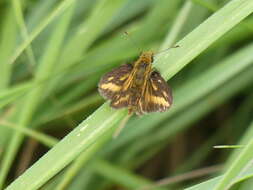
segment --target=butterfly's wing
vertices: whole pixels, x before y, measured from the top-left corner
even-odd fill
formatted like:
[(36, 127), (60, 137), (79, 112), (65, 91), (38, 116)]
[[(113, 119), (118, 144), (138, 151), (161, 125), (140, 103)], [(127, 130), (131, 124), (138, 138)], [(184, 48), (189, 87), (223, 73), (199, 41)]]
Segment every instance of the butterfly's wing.
[(131, 97), (130, 96), (129, 91), (120, 91), (120, 93), (115, 95), (115, 96), (112, 100), (110, 104), (110, 106), (116, 109), (124, 108), (129, 106), (129, 101)]
[(157, 71), (153, 71), (150, 76), (149, 80), (147, 82), (143, 95), (140, 99), (138, 106), (138, 114), (140, 114), (152, 112), (163, 112), (167, 110), (172, 104), (172, 93), (167, 83), (161, 76)]
[(98, 87), (99, 85), (99, 91), (102, 96), (106, 99), (112, 100), (111, 101), (110, 106), (116, 109), (125, 108), (123, 107), (128, 107), (129, 100), (130, 96), (129, 88), (131, 84), (132, 79), (131, 74), (133, 67), (131, 64), (124, 64), (108, 73), (103, 76), (100, 81)]

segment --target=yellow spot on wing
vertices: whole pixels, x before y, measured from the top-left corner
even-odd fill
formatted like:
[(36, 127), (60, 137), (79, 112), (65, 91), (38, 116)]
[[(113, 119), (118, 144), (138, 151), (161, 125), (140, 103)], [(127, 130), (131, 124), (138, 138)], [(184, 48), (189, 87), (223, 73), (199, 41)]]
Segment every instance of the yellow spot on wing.
[(122, 102), (128, 100), (129, 99), (129, 95), (128, 95), (124, 97), (122, 97), (118, 100)]
[(152, 99), (155, 104), (163, 105), (164, 106), (169, 107), (170, 105), (164, 98), (156, 96), (152, 96)]
[(151, 83), (152, 87), (156, 92), (158, 89), (158, 88), (152, 81)]
[(123, 81), (124, 80), (129, 76), (127, 75), (120, 77), (119, 81), (120, 80)]
[(132, 77), (129, 77), (124, 83), (123, 87), (123, 91), (125, 91), (131, 86), (132, 82)]
[(107, 89), (113, 91), (118, 91), (122, 88), (121, 87), (112, 83), (104, 83), (106, 84), (102, 84), (101, 87), (103, 89)]
[(157, 91), (158, 89), (156, 85), (152, 84), (154, 90)]
[(113, 77), (109, 77), (108, 80), (109, 81), (113, 80), (115, 78)]
[(168, 94), (164, 91), (162, 92), (165, 97), (168, 97)]

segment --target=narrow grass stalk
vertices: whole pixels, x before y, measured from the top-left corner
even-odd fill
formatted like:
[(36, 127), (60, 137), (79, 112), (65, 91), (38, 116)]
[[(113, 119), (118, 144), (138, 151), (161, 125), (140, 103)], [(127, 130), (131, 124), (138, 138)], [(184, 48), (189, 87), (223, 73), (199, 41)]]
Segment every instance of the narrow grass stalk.
[[(253, 153), (252, 148), (253, 150), (253, 140), (251, 139), (245, 147), (246, 148), (243, 148), (237, 157), (229, 167), (218, 184), (215, 186), (214, 190), (222, 190), (227, 189), (232, 186), (235, 182), (235, 180), (239, 180), (242, 176), (241, 176), (243, 172), (245, 172), (246, 169), (251, 167), (252, 168)], [(251, 129), (253, 128), (253, 121), (250, 126), (250, 130)], [(250, 174), (253, 175), (253, 173)]]
[(171, 28), (168, 35), (167, 36), (165, 40), (160, 48), (160, 51), (164, 50), (168, 48), (173, 45), (176, 41), (186, 21), (192, 7), (192, 2), (190, 1), (186, 1), (178, 14), (178, 15), (175, 20), (174, 23)]
[[(103, 103), (103, 99), (97, 94), (92, 94), (92, 95), (87, 97), (80, 101), (66, 108), (66, 106), (63, 106), (62, 109), (59, 105), (57, 108), (58, 109), (53, 109), (47, 110), (49, 111), (44, 114), (38, 116), (39, 119), (32, 125), (37, 126), (42, 125), (48, 122), (62, 118), (67, 117), (70, 115), (75, 113), (86, 108), (87, 107), (93, 105), (98, 105), (99, 103)], [(61, 104), (61, 102), (58, 102), (58, 104)]]
[(202, 6), (207, 9), (214, 12), (218, 10), (219, 7), (215, 3), (211, 1), (197, 0), (191, 0), (192, 2), (201, 6)]
[[(15, 10), (15, 16), (21, 32), (22, 37), (24, 41), (28, 40), (29, 35), (28, 34), (28, 33), (24, 19), (24, 17), (22, 11), (21, 2), (18, 0), (11, 0), (12, 5), (14, 10)], [(36, 63), (35, 57), (31, 46), (32, 45), (28, 45), (26, 49), (26, 53), (29, 61), (30, 67), (31, 69)]]
[(95, 163), (92, 166), (93, 169), (99, 174), (124, 186), (130, 189), (138, 190), (145, 189), (145, 187), (151, 187), (150, 190), (154, 190), (154, 189), (158, 190), (162, 190), (166, 189), (162, 187), (157, 187), (153, 188), (152, 186), (152, 182), (151, 182), (146, 179), (136, 175), (124, 169), (111, 164), (108, 162), (104, 160), (97, 159)]
[[(246, 147), (244, 146), (249, 143), (251, 141), (253, 133), (253, 125), (252, 123), (251, 127), (248, 128), (244, 134), (242, 139), (238, 142), (238, 146), (244, 145), (242, 146)], [(236, 150), (234, 150), (230, 156), (229, 157), (229, 158), (226, 163), (225, 168), (226, 169), (228, 170), (229, 168), (234, 162), (242, 150), (240, 149)]]
[(243, 148), (246, 146), (242, 145), (217, 145), (213, 146), (213, 148), (218, 149), (232, 149)]
[[(241, 150), (237, 157), (229, 167), (225, 173), (224, 175), (217, 177), (202, 183), (186, 189), (187, 190), (197, 190), (208, 189), (221, 190), (225, 190), (229, 189), (233, 185), (244, 180), (248, 179), (253, 176), (252, 163), (253, 154), (252, 151), (253, 145), (253, 141), (250, 139), (248, 143), (243, 150)], [(253, 129), (253, 123), (251, 123), (250, 128), (251, 129)]]
[(6, 8), (5, 13), (2, 13), (4, 18), (2, 23), (2, 27), (0, 39), (1, 40), (0, 47), (0, 67), (1, 65), (0, 73), (1, 77), (0, 84), (0, 89), (1, 91), (6, 88), (9, 84), (12, 66), (8, 64), (7, 65), (8, 59), (15, 48), (16, 46), (16, 39), (17, 29), (16, 22), (14, 14), (14, 11), (10, 5), (9, 4)]
[(29, 129), (26, 127), (17, 125), (13, 123), (7, 121), (1, 120), (0, 119), (0, 124), (4, 127), (17, 131), (18, 131), (37, 140), (46, 146), (51, 147), (53, 147), (58, 141), (57, 139), (36, 131)]
[(12, 102), (26, 93), (33, 87), (34, 87), (34, 83), (32, 82), (29, 82), (22, 84), (2, 90), (0, 93), (0, 108), (1, 108)]
[[(86, 54), (86, 51), (90, 46), (99, 36), (111, 20), (117, 11), (123, 4), (126, 0), (99, 0), (88, 19), (83, 22), (79, 28), (79, 29), (73, 37), (69, 39), (62, 52), (59, 59), (61, 63), (56, 69), (56, 72), (64, 68), (69, 67), (77, 62), (83, 54)], [(57, 88), (59, 80), (63, 77), (63, 75), (59, 75), (52, 81), (46, 94), (50, 94), (54, 90)]]
[[(12, 7), (9, 2), (6, 7), (1, 9), (1, 10), (5, 11), (1, 13), (3, 18), (1, 24), (2, 27), (0, 33), (0, 42), (1, 40), (0, 47), (0, 74), (1, 78), (0, 83), (0, 93), (1, 95), (3, 91), (7, 91), (7, 90), (10, 84), (11, 78), (12, 65), (8, 64), (8, 60), (14, 50), (16, 46), (16, 41), (17, 29), (15, 17), (13, 8)], [(4, 128), (0, 127), (0, 132), (1, 136), (0, 141), (0, 147), (4, 147), (6, 145), (6, 141), (9, 137), (9, 131)], [(0, 113), (2, 113), (3, 102), (0, 94)], [(9, 99), (8, 102), (9, 102), (13, 101), (7, 96), (5, 97)]]
[(64, 0), (43, 20), (29, 36), (29, 38), (22, 43), (16, 50), (14, 54), (9, 61), (9, 64), (11, 64), (15, 62), (15, 61), (21, 54), (30, 44), (47, 26), (58, 16), (74, 3), (77, 0)]

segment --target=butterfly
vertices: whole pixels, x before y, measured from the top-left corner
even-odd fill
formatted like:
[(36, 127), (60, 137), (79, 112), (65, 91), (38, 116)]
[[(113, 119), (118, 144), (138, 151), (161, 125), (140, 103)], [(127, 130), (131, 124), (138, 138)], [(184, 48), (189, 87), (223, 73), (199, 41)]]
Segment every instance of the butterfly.
[(152, 64), (154, 56), (154, 53), (150, 51), (146, 51), (141, 53), (140, 57), (134, 63), (130, 64), (124, 64), (116, 68), (102, 76), (98, 85), (98, 90), (101, 95), (106, 99), (110, 100), (110, 106), (116, 109), (127, 108), (130, 114), (135, 113), (138, 115), (146, 114), (152, 112), (163, 112), (170, 108), (173, 100), (172, 96), (172, 92), (167, 83), (162, 77), (159, 72), (152, 68)]

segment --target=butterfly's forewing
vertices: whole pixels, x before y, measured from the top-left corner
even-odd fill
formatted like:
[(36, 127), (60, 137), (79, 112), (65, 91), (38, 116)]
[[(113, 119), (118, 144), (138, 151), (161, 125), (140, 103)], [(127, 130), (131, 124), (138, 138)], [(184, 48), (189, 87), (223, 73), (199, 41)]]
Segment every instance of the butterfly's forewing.
[(149, 80), (148, 80), (146, 85), (144, 94), (140, 100), (138, 106), (139, 114), (147, 113), (152, 112), (163, 112), (165, 111), (171, 106), (172, 102), (172, 94), (170, 89), (167, 83), (166, 82), (157, 71), (153, 71), (150, 76)]
[(133, 68), (131, 64), (126, 64), (122, 65), (108, 73), (103, 76), (100, 81), (98, 87), (99, 93), (106, 99), (114, 100), (114, 101), (120, 96), (123, 86), (125, 82), (128, 78)]

